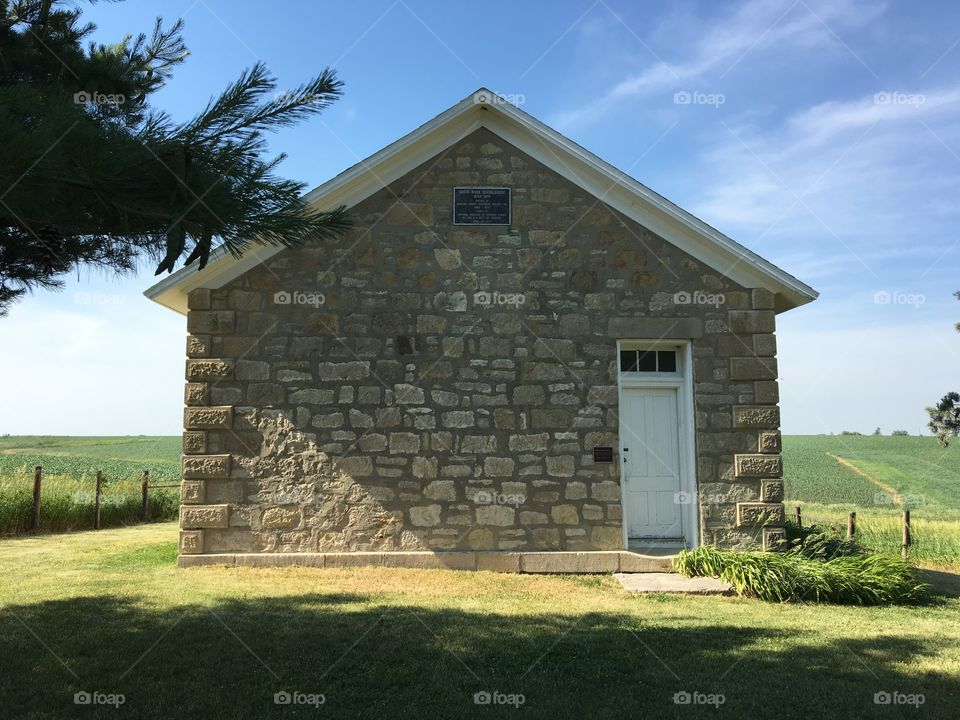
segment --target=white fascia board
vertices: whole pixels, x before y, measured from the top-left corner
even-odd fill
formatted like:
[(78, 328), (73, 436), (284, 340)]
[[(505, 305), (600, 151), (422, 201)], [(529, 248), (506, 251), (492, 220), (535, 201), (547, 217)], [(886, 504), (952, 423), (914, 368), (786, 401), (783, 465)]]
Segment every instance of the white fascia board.
[[(354, 206), (483, 126), (625, 215), (744, 287), (763, 287), (776, 293), (778, 313), (816, 299), (816, 291), (511, 104), (488, 101), (494, 95), (483, 88), (405, 136), (304, 195), (307, 203), (320, 210)], [(253, 246), (238, 260), (222, 247), (216, 248), (206, 269), (183, 268), (146, 290), (144, 295), (181, 313), (186, 313), (186, 294), (194, 288), (222, 286), (283, 250), (283, 246)]]

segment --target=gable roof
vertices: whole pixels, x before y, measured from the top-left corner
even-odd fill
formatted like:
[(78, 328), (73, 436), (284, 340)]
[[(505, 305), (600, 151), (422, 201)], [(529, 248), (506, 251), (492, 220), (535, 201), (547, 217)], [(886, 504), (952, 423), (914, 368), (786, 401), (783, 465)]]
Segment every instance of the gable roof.
[[(481, 88), (418, 128), (307, 193), (304, 200), (321, 210), (344, 205), (350, 208), (480, 128), (487, 129), (703, 263), (747, 288), (762, 287), (775, 293), (777, 313), (813, 301), (819, 293), (796, 278), (756, 254), (487, 89)], [(212, 252), (207, 267), (199, 271), (193, 266), (184, 267), (147, 289), (146, 297), (185, 315), (187, 292), (198, 287), (219, 288), (284, 249), (280, 246), (253, 246), (237, 259), (221, 245)]]

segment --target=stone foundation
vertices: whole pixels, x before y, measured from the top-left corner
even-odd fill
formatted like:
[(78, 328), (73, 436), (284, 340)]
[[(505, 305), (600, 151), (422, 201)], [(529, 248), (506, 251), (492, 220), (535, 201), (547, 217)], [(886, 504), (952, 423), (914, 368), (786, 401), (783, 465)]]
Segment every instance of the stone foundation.
[(619, 572), (665, 572), (671, 569), (671, 558), (645, 556), (625, 551), (564, 552), (520, 552), (516, 553), (484, 552), (415, 552), (398, 551), (385, 553), (367, 552), (337, 553), (259, 553), (180, 555), (177, 563), (181, 567), (216, 566), (276, 567), (295, 566), (334, 569), (357, 567), (383, 567), (417, 569), (440, 569), (540, 574), (593, 574)]

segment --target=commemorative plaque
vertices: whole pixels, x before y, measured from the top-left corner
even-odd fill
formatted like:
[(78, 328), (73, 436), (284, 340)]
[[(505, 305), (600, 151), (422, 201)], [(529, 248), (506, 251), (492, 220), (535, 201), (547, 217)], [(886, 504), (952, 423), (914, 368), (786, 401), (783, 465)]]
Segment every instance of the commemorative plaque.
[(454, 187), (453, 221), (455, 225), (511, 225), (511, 188), (493, 187)]

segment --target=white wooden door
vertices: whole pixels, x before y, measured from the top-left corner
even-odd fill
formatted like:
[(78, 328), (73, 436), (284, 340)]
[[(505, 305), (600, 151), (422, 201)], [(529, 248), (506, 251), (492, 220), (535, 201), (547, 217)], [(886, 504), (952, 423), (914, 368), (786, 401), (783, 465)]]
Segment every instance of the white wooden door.
[(674, 388), (650, 389), (625, 388), (622, 392), (621, 424), (620, 433), (625, 512), (629, 538), (681, 538), (685, 535), (682, 520), (683, 505), (677, 500), (681, 489), (679, 450), (678, 391)]

